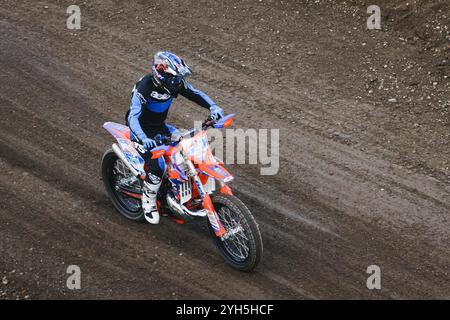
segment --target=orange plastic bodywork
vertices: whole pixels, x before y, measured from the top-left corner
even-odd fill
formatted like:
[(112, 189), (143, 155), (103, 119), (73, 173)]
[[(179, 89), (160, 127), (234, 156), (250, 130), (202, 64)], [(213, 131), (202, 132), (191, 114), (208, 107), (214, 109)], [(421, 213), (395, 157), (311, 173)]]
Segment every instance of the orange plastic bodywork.
[(228, 118), (230, 119), (227, 119), (224, 123), (223, 127), (226, 128), (230, 126), (230, 125), (234, 123), (234, 122), (233, 118)]
[(165, 152), (165, 150), (161, 149), (159, 150), (153, 151), (152, 154), (151, 159), (157, 159), (163, 156), (164, 156)]
[[(219, 164), (212, 164), (202, 163), (197, 165), (200, 170), (201, 171), (206, 174), (212, 177), (221, 181), (230, 176), (232, 175), (224, 168), (224, 167)], [(225, 173), (225, 175), (219, 174), (216, 170), (212, 169), (217, 166), (220, 170), (221, 172)]]
[(172, 153), (177, 150), (176, 147), (172, 146), (170, 146), (167, 151), (165, 155), (165, 156), (169, 157), (172, 156)]
[(229, 195), (233, 195), (232, 191), (230, 187), (224, 184), (220, 189), (220, 193), (223, 194)]
[(180, 175), (179, 175), (178, 171), (170, 169), (170, 166), (168, 169), (168, 177), (171, 179), (181, 179)]
[(209, 178), (210, 178), (209, 176), (204, 174), (200, 172), (198, 175), (202, 184), (205, 185)]
[(118, 136), (123, 139), (127, 140), (131, 140), (130, 134), (130, 130), (129, 129), (121, 132), (122, 131), (117, 130), (113, 128), (107, 129), (111, 131), (112, 131)]
[(214, 230), (217, 237), (223, 236), (226, 232), (226, 231), (222, 225), (213, 205), (210, 197), (207, 193), (204, 198), (203, 204), (205, 209), (214, 215), (219, 226), (219, 230)]
[(194, 182), (192, 185), (192, 199), (201, 198), (200, 195), (200, 193), (198, 189), (196, 184)]

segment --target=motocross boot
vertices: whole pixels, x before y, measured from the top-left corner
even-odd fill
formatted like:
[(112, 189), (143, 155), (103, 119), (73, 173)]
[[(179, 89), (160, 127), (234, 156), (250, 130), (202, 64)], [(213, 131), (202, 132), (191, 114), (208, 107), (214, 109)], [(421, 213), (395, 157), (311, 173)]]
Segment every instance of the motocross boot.
[(152, 224), (159, 224), (160, 217), (156, 203), (157, 193), (161, 184), (161, 179), (149, 173), (149, 178), (144, 181), (142, 197), (142, 208), (144, 212), (144, 216), (147, 221)]

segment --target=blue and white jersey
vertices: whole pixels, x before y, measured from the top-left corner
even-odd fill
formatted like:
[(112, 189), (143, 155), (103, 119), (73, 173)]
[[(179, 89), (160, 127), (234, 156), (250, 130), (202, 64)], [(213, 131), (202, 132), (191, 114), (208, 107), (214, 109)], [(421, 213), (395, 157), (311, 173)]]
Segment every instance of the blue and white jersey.
[(127, 117), (129, 127), (134, 135), (141, 140), (147, 136), (149, 137), (163, 128), (166, 120), (169, 108), (173, 101), (179, 94), (196, 103), (205, 108), (209, 109), (216, 104), (202, 91), (196, 89), (190, 84), (183, 80), (183, 84), (177, 93), (172, 93), (167, 90), (156, 85), (153, 80), (151, 73), (140, 79), (133, 88), (130, 109), (129, 113)]

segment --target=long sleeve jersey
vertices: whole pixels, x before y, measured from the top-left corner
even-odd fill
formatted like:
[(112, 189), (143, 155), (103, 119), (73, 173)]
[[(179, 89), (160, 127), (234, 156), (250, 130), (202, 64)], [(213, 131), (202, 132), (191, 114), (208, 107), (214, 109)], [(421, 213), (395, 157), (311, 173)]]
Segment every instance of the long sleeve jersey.
[(127, 120), (132, 133), (142, 140), (146, 137), (146, 133), (154, 130), (164, 125), (168, 112), (169, 108), (172, 103), (174, 98), (179, 94), (205, 108), (209, 109), (216, 104), (206, 94), (201, 91), (196, 89), (184, 80), (180, 90), (176, 93), (172, 94), (156, 85), (153, 80), (151, 73), (140, 79), (133, 88), (130, 109)]

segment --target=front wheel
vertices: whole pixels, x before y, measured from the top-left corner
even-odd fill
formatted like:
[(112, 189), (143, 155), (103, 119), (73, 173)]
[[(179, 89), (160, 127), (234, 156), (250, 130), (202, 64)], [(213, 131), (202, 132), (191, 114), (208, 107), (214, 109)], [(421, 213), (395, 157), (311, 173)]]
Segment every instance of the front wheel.
[(261, 234), (258, 225), (255, 220), (250, 211), (243, 202), (236, 197), (231, 195), (216, 195), (211, 198), (221, 223), (227, 232), (225, 236), (221, 237), (216, 236), (211, 225), (209, 225), (209, 229), (216, 245), (228, 264), (234, 268), (241, 271), (251, 271), (257, 266), (262, 256), (263, 250), (263, 246)]

